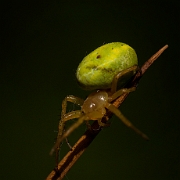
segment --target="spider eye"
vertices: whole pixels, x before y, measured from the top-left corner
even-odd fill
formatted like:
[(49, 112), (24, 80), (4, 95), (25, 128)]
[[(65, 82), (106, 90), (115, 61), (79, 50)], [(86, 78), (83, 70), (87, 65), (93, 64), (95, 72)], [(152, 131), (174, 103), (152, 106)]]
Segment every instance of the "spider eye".
[(91, 103), (90, 105), (90, 109), (91, 108), (95, 107), (95, 103)]

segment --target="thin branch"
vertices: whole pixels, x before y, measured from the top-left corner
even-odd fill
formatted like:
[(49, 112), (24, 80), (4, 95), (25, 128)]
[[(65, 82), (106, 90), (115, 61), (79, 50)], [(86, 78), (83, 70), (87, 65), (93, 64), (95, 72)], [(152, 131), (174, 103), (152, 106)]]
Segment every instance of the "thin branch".
[[(100, 128), (97, 121), (95, 121), (91, 126), (91, 130), (88, 129), (80, 138), (75, 144), (72, 148), (73, 149), (69, 151), (59, 163), (57, 169), (52, 170), (52, 171), (48, 176), (46, 179), (47, 180), (62, 180), (63, 178), (69, 170), (83, 153), (85, 150), (90, 144), (98, 134), (101, 130), (101, 126)], [(128, 85), (128, 87), (132, 87), (137, 86), (137, 85), (139, 81), (142, 76), (152, 64), (168, 47), (168, 45), (166, 45), (163, 47), (157, 52), (148, 60), (145, 63), (141, 68), (134, 78)], [(115, 107), (119, 107), (126, 98), (127, 97), (129, 93), (124, 93), (124, 94), (114, 101), (113, 104)], [(107, 122), (112, 115), (109, 111), (105, 117), (101, 120)]]

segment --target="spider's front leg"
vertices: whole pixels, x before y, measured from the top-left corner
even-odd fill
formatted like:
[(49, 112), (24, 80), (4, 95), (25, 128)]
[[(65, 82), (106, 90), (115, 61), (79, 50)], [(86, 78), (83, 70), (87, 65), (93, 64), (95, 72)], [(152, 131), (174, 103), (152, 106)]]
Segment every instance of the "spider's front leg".
[(60, 119), (59, 123), (58, 128), (58, 133), (56, 142), (52, 148), (50, 152), (50, 156), (51, 155), (55, 152), (56, 152), (56, 162), (58, 162), (59, 154), (60, 140), (63, 135), (64, 131), (65, 123), (66, 121), (71, 119), (78, 118), (81, 116), (81, 111), (79, 110), (70, 112), (66, 114), (67, 104), (67, 102), (71, 102), (80, 106), (84, 103), (84, 100), (78, 97), (72, 96), (74, 95), (70, 95), (66, 97), (65, 98), (62, 103), (61, 121)]
[(111, 91), (110, 89), (111, 95), (110, 97), (109, 95), (109, 102), (111, 102), (119, 97), (124, 93), (128, 93), (132, 92), (136, 90), (136, 87), (127, 88), (123, 88), (117, 91), (117, 85), (120, 78), (121, 80), (120, 82), (124, 80), (122, 79), (128, 80), (126, 79), (133, 76), (131, 75), (134, 75), (139, 69), (140, 68), (136, 65), (134, 66), (133, 66), (125, 70), (121, 71), (117, 74), (115, 76), (113, 79), (111, 86)]
[[(82, 113), (82, 111), (74, 111), (74, 112), (77, 116), (77, 117), (74, 118), (78, 118), (79, 115), (79, 118), (73, 125), (69, 127), (70, 128), (66, 130), (60, 138), (59, 141), (59, 143), (63, 141), (66, 138), (77, 128), (85, 121), (93, 120), (97, 120), (100, 126), (105, 126), (107, 125), (101, 122), (102, 116), (102, 114), (96, 111), (90, 112), (86, 114)], [(65, 122), (66, 121), (70, 119), (73, 119), (75, 115), (71, 114), (74, 113), (72, 112), (68, 113), (67, 113), (64, 118)], [(73, 118), (70, 117), (74, 116), (73, 117)]]

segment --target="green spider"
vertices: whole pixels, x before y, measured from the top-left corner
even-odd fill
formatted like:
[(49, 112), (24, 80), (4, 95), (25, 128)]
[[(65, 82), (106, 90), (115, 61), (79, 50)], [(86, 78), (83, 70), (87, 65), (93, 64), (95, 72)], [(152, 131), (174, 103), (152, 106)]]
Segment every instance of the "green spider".
[[(76, 75), (78, 82), (83, 89), (95, 90), (84, 100), (76, 96), (70, 95), (65, 98), (62, 103), (62, 108), (61, 119), (59, 123), (59, 129), (57, 137), (57, 140), (50, 153), (52, 155), (56, 150), (56, 156), (58, 156), (59, 148), (61, 142), (65, 139), (77, 128), (85, 121), (94, 120), (98, 121), (100, 128), (107, 125), (100, 120), (104, 117), (108, 109), (114, 114), (128, 127), (134, 130), (137, 134), (141, 135), (144, 139), (148, 140), (148, 137), (142, 132), (138, 129), (122, 114), (120, 110), (113, 105), (112, 102), (119, 97), (124, 93), (129, 93), (135, 91), (137, 87), (127, 88), (123, 88), (127, 83), (135, 74), (139, 70), (137, 57), (136, 53), (133, 48), (126, 44), (118, 42), (112, 42), (104, 45), (98, 48), (89, 54), (82, 60), (77, 69)], [(82, 110), (73, 111), (66, 113), (67, 102), (71, 102), (80, 106)], [(72, 119), (77, 119), (77, 121), (65, 131), (64, 130), (65, 122)], [(117, 86), (122, 88), (117, 91)]]

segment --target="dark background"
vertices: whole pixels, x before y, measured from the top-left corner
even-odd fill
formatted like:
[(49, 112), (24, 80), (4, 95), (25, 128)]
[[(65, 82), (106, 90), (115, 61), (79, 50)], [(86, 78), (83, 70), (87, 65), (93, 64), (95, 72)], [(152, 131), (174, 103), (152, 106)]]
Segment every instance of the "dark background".
[[(141, 81), (136, 92), (131, 94), (121, 107), (122, 112), (140, 129), (150, 137), (150, 141), (146, 142), (132, 131), (124, 126), (117, 118), (113, 116), (110, 129), (105, 127), (69, 172), (66, 179), (92, 179), (159, 180), (172, 180), (180, 179), (180, 156), (179, 93), (180, 72), (179, 53), (179, 4), (175, 1), (106, 1), (77, 1), (73, 2), (61, 0), (47, 2), (42, 1), (32, 2), (25, 1), (21, 2), (1, 2), (0, 9), (1, 16), (0, 53), (0, 104), (1, 140), (0, 156), (1, 162), (0, 179), (45, 179), (55, 165), (53, 157), (48, 154), (55, 140), (58, 121), (61, 108), (61, 102), (66, 95), (71, 94), (84, 98), (90, 93), (79, 88), (76, 82), (75, 75), (76, 68), (85, 55), (104, 43), (120, 41), (128, 44), (134, 48), (138, 55), (140, 66), (152, 55), (167, 43), (169, 47), (151, 67)], [(86, 129), (84, 124), (68, 138), (72, 145)], [(61, 158), (69, 149), (64, 142), (61, 152)], [(74, 110), (74, 106), (70, 105), (68, 111)]]

